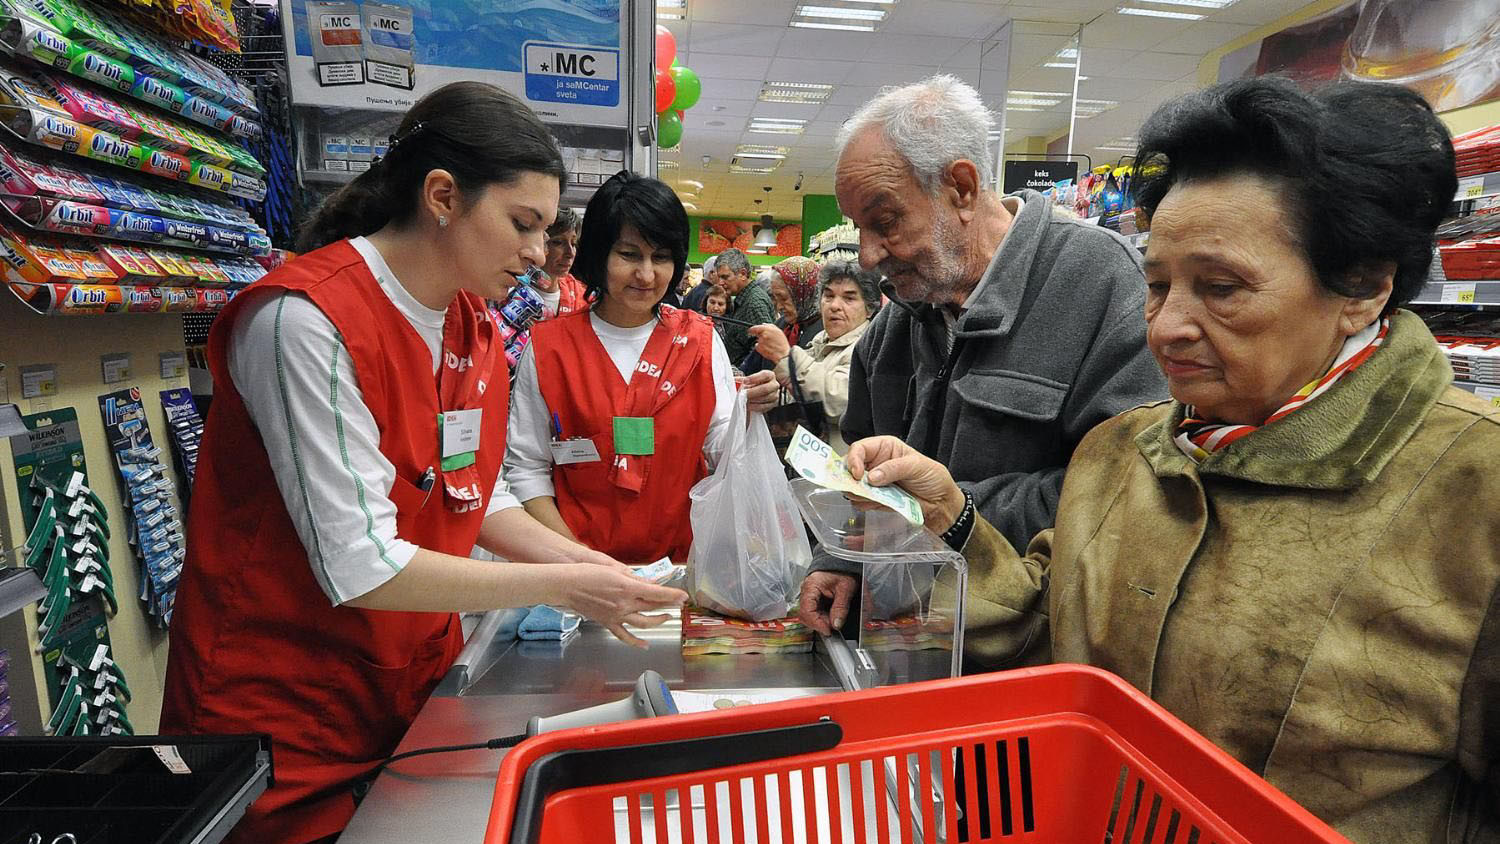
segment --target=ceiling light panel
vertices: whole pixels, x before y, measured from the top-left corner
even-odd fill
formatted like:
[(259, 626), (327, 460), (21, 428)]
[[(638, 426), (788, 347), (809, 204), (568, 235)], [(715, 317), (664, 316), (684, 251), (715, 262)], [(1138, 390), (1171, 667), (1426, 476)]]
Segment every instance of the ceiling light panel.
[(798, 135), (804, 132), (807, 121), (800, 119), (770, 118), (752, 118), (747, 129), (752, 133)]
[(759, 93), (758, 100), (762, 102), (801, 104), (821, 104), (827, 101), (834, 89), (833, 85), (818, 83), (767, 81)]
[(1202, 20), (1205, 16), (1204, 14), (1174, 11), (1127, 5), (1121, 5), (1115, 10), (1120, 14), (1186, 20)]
[(889, 10), (878, 6), (891, 4), (879, 4), (875, 7), (838, 0), (828, 0), (822, 3), (804, 3), (796, 6), (789, 25), (794, 27), (851, 31), (875, 31), (887, 16)]
[[(731, 162), (729, 169), (731, 173), (742, 173), (764, 174), (774, 172), (781, 164), (780, 160), (767, 164), (756, 164), (748, 166), (740, 163), (736, 160)], [(761, 160), (757, 159), (755, 161), (759, 162)]]
[(655, 7), (655, 12), (657, 20), (681, 20), (687, 17), (686, 0), (656, 0)]

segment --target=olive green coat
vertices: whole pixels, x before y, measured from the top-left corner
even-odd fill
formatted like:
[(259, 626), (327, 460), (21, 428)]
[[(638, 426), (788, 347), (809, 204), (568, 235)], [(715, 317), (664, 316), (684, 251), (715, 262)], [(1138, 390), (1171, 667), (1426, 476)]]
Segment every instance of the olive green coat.
[(1363, 843), (1500, 841), (1500, 416), (1500, 410), (1451, 385), (1452, 371), (1419, 318), (1397, 311), (1385, 346), (1316, 401), (1193, 465), (1170, 438), (1184, 411), (1176, 402), (1135, 409), (1100, 425), (1084, 439), (1068, 468), (1055, 528), (1037, 535), (1024, 559), (983, 522), (965, 548), (971, 568), (966, 647), (971, 662), (990, 669), (1049, 661), (1093, 664), (1122, 676), (1351, 839)]

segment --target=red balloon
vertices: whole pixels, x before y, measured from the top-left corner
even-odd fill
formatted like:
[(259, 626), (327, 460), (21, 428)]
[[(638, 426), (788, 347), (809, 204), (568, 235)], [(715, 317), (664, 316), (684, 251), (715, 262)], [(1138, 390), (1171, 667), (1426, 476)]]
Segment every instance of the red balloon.
[(655, 28), (655, 53), (656, 67), (659, 71), (670, 68), (676, 56), (677, 48), (673, 34), (666, 28), (658, 23)]
[(676, 96), (676, 86), (675, 81), (668, 69), (657, 69), (655, 76), (655, 112), (660, 115), (669, 109)]

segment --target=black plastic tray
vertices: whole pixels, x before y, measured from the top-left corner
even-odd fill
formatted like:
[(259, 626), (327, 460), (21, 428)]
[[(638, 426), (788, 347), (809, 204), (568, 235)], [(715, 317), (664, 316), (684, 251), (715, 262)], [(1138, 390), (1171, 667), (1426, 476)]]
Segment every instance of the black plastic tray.
[[(271, 782), (270, 740), (265, 736), (141, 736), (133, 737), (33, 738), (0, 738), (0, 844), (26, 844), (37, 833), (45, 843), (70, 833), (78, 844), (179, 844), (213, 844), (224, 837), (250, 804)], [(179, 758), (187, 773), (174, 772), (152, 749), (166, 747), (169, 760)]]

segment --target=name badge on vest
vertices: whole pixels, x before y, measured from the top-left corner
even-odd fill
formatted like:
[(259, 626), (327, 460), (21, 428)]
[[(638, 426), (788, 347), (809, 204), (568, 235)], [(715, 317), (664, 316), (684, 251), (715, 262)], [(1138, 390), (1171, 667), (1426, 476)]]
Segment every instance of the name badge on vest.
[(439, 415), (439, 425), (442, 450), (442, 467), (446, 472), (474, 464), (476, 452), (480, 446), (480, 434), (482, 419), (482, 407), (473, 409), (445, 412)]
[(592, 440), (587, 438), (576, 438), (564, 440), (553, 440), (549, 443), (554, 463), (558, 465), (568, 465), (601, 461), (601, 455)]

